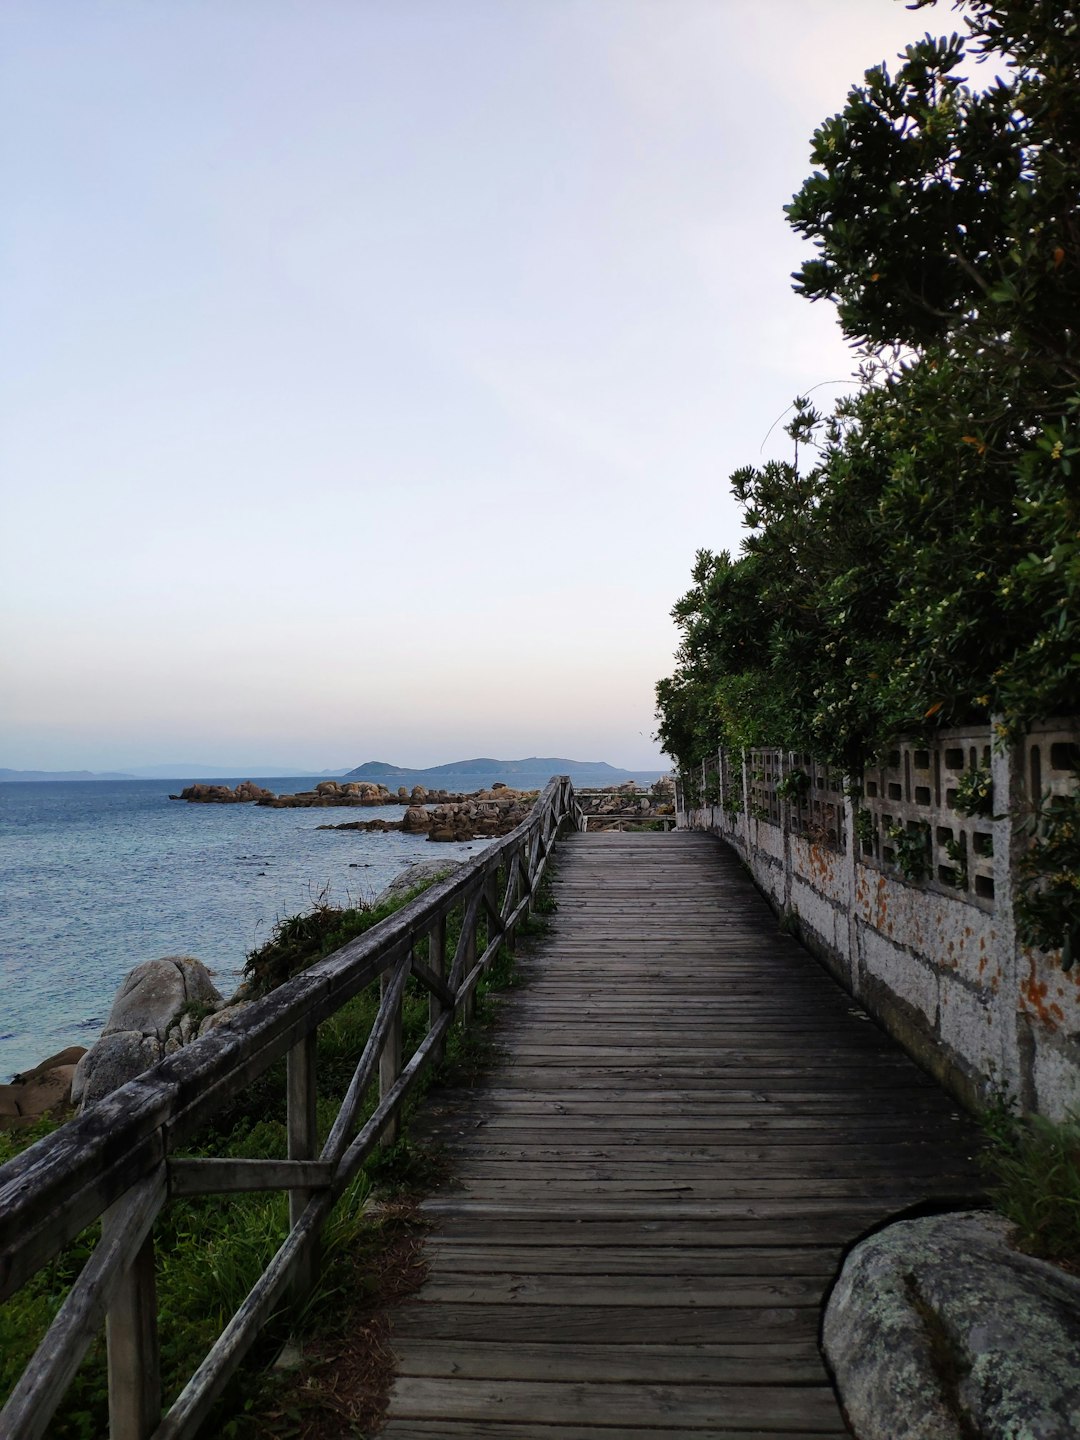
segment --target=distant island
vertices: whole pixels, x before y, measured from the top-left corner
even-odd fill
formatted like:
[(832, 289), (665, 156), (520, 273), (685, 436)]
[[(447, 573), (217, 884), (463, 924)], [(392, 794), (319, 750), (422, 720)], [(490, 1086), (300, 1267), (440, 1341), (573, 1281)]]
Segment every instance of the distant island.
[(409, 786), (419, 784), (429, 788), (440, 788), (449, 779), (469, 779), (477, 784), (489, 786), (498, 780), (519, 788), (531, 789), (544, 784), (552, 775), (566, 774), (579, 786), (611, 786), (629, 781), (652, 782), (666, 772), (660, 769), (637, 771), (624, 770), (599, 761), (578, 761), (561, 757), (531, 757), (515, 760), (501, 760), (489, 757), (479, 757), (426, 768), (411, 769), (379, 761), (369, 761), (347, 772), (343, 779), (392, 781)]

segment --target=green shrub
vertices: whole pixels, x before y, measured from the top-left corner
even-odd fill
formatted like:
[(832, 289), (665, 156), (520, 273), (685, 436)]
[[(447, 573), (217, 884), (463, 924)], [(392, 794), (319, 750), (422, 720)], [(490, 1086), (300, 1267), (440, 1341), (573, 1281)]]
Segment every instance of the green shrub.
[(1037, 1116), (1018, 1118), (999, 1105), (983, 1119), (988, 1143), (983, 1159), (991, 1177), (990, 1197), (997, 1208), (1016, 1226), (1019, 1246), (1038, 1256), (1080, 1267), (1080, 1117), (1073, 1115), (1060, 1124)]

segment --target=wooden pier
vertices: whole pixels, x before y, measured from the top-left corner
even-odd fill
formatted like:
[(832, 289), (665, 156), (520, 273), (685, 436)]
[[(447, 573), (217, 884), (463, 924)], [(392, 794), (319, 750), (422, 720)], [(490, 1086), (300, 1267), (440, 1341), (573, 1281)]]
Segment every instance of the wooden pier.
[(978, 1196), (974, 1130), (946, 1095), (889, 1040), (796, 942), (785, 935), (732, 853), (710, 836), (679, 834), (576, 834), (559, 843), (551, 933), (525, 963), (527, 984), (509, 1000), (500, 1037), (506, 1051), (489, 1084), (473, 1092), (443, 1095), (438, 1130), (450, 1148), (454, 1178), (424, 1207), (433, 1223), (428, 1283), (395, 1317), (393, 1343), (400, 1363), (384, 1434), (388, 1440), (587, 1440), (698, 1437), (796, 1440), (848, 1434), (817, 1347), (822, 1302), (847, 1245), (905, 1208)]

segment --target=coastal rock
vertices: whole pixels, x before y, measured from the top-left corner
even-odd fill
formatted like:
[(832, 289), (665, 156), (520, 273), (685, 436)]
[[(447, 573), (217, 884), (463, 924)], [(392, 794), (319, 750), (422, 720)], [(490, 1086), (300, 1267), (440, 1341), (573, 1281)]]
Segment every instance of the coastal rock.
[(402, 821), (357, 821), (318, 827), (330, 829), (403, 831), (414, 834), (427, 833), (428, 840), (440, 842), (466, 841), (505, 835), (525, 819), (534, 801), (536, 792), (519, 792), (502, 785), (470, 795), (449, 795), (444, 791), (426, 791), (427, 805), (409, 804)]
[(64, 1109), (71, 1104), (71, 1087), (77, 1063), (87, 1052), (83, 1046), (71, 1046), (47, 1059), (31, 1069), (14, 1076), (10, 1084), (0, 1086), (0, 1129), (9, 1129), (30, 1123), (44, 1114)]
[(170, 1027), (179, 1019), (181, 1011), (188, 1005), (218, 1006), (223, 998), (215, 986), (206, 967), (194, 957), (174, 956), (145, 962), (133, 968), (122, 983), (115, 998), (102, 1034), (123, 1031), (135, 1031), (164, 1040)]
[(18, 1100), (20, 1112), (23, 1116), (37, 1117), (71, 1103), (71, 1093), (76, 1064), (71, 1063), (51, 1068), (28, 1083), (21, 1085)]
[(14, 1075), (12, 1083), (25, 1086), (33, 1082), (60, 1067), (75, 1066), (86, 1052), (86, 1046), (72, 1045), (49, 1057), (31, 1069)]
[(459, 868), (461, 862), (447, 859), (421, 860), (410, 865), (398, 875), (374, 898), (373, 905), (377, 907), (404, 894), (426, 882), (434, 882), (443, 878)]
[(861, 1440), (1011, 1440), (1021, 1436), (1067, 1440), (1080, 1434), (1080, 1280), (1043, 1261), (1018, 1252), (1009, 1246), (1009, 1222), (987, 1212), (968, 1212), (900, 1222), (867, 1239), (851, 1252), (831, 1295), (824, 1319), (823, 1342), (850, 1425)]
[(422, 806), (411, 806), (406, 810), (402, 823), (402, 828), (405, 833), (421, 833), (426, 831), (430, 828), (432, 821), (428, 811)]
[(234, 998), (234, 1001), (225, 1005), (219, 1010), (203, 1019), (199, 1025), (197, 1033), (197, 1039), (231, 1020), (250, 1006), (253, 1002), (249, 1000)]
[(145, 962), (133, 968), (119, 987), (101, 1037), (77, 1064), (72, 1084), (72, 1100), (83, 1107), (111, 1091), (195, 1038), (198, 1011), (217, 1010), (224, 1003), (205, 966), (195, 958), (179, 956)]
[(82, 1108), (114, 1090), (158, 1062), (163, 1056), (164, 1042), (153, 1035), (145, 1035), (137, 1031), (115, 1031), (105, 1035), (90, 1049), (76, 1068), (71, 1089), (71, 1100)]
[(344, 784), (334, 781), (319, 782), (314, 790), (278, 795), (268, 794), (256, 802), (260, 805), (270, 808), (306, 808), (364, 806), (382, 806), (400, 803), (385, 787), (367, 782), (349, 782)]
[(224, 785), (197, 783), (184, 788), (179, 795), (170, 795), (169, 799), (179, 799), (194, 803), (252, 803), (274, 798), (273, 792), (249, 781), (240, 782), (234, 789)]

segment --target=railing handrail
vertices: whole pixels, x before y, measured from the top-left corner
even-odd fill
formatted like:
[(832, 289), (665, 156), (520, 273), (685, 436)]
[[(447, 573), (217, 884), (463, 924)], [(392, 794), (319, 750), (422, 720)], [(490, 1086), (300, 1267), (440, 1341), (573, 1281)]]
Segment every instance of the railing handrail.
[[(49, 1353), (49, 1336), (62, 1348), (87, 1347), (107, 1303), (115, 1308), (132, 1262), (165, 1195), (165, 1179), (176, 1193), (215, 1193), (242, 1188), (289, 1188), (292, 1230), (269, 1267), (160, 1427), (151, 1400), (135, 1415), (128, 1400), (111, 1396), (114, 1436), (190, 1435), (257, 1332), (259, 1318), (291, 1277), (304, 1276), (304, 1257), (336, 1199), (380, 1138), (395, 1129), (403, 1101), (422, 1071), (437, 1059), (446, 1030), (461, 1006), (469, 1015), (478, 978), (530, 907), (554, 840), (567, 818), (580, 828), (582, 818), (568, 776), (555, 776), (519, 826), (382, 922), (101, 1100), (0, 1169), (0, 1300), (11, 1294), (95, 1220), (106, 1217), (97, 1275), (76, 1285), (0, 1417), (4, 1435), (43, 1435), (56, 1405), (56, 1382), (74, 1374), (69, 1357)], [(289, 1055), (290, 1161), (168, 1160), (220, 1106), (277, 1060)], [(384, 992), (372, 1031), (322, 1157), (314, 1153), (314, 1043), (318, 1025), (380, 976)], [(428, 1033), (408, 1062), (401, 1064), (401, 997), (412, 974), (432, 996)], [(445, 967), (445, 919), (460, 905), (463, 929), (449, 971)], [(381, 1102), (350, 1143), (348, 1139), (377, 1070)], [(439, 938), (427, 965), (414, 954), (418, 940)], [(485, 950), (477, 956), (477, 928), (484, 918)], [(110, 1372), (113, 1365), (113, 1312), (110, 1308)], [(146, 1361), (132, 1352), (132, 1367)]]

